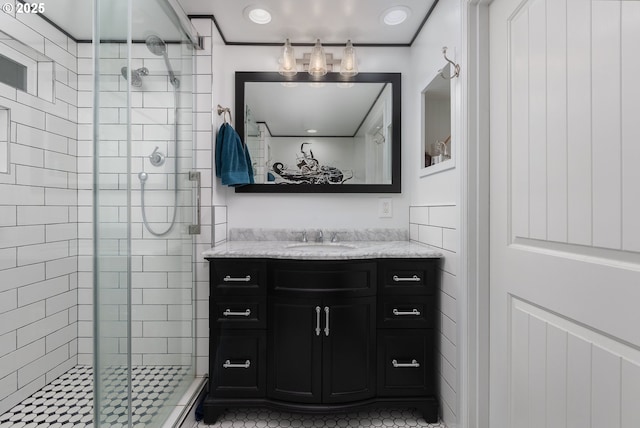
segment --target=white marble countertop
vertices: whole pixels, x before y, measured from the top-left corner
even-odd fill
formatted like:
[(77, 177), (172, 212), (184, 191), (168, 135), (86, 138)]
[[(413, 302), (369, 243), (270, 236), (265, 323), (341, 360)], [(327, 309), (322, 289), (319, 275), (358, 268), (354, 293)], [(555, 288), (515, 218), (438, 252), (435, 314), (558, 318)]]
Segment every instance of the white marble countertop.
[(397, 258), (438, 258), (444, 255), (440, 252), (422, 244), (409, 241), (345, 241), (334, 243), (326, 242), (322, 243), (293, 241), (270, 241), (266, 240), (254, 241), (229, 241), (212, 248), (202, 253), (204, 258), (265, 258), (321, 260), (356, 259)]

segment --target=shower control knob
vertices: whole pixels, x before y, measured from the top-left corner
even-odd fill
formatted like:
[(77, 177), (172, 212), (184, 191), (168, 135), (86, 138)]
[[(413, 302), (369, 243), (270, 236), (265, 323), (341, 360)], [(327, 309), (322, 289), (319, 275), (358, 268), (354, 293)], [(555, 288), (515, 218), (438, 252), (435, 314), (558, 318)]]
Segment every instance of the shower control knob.
[(149, 155), (150, 163), (154, 166), (158, 167), (163, 165), (165, 161), (165, 155), (157, 149), (160, 149), (157, 145), (151, 155)]

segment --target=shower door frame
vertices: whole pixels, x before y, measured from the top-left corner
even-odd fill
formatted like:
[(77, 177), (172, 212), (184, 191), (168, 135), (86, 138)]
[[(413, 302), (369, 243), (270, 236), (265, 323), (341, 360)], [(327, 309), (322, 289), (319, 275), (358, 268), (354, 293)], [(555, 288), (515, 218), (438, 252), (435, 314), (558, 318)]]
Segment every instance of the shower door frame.
[[(100, 309), (101, 257), (99, 249), (101, 236), (99, 177), (101, 173), (99, 165), (100, 161), (99, 143), (101, 142), (100, 131), (100, 79), (101, 45), (106, 42), (101, 39), (101, 29), (100, 2), (106, 0), (94, 0), (93, 30), (94, 70), (93, 136), (94, 152), (93, 161), (94, 181), (93, 204), (94, 209), (93, 234), (94, 239), (93, 256), (93, 312), (94, 326), (93, 330), (94, 344), (93, 360), (94, 374), (94, 424), (96, 428), (102, 426), (100, 421), (101, 407), (101, 353), (101, 326)], [(126, 248), (124, 257), (118, 252), (115, 258), (126, 258), (126, 271), (117, 273), (121, 281), (124, 273), (126, 276), (126, 302), (122, 302), (126, 308), (126, 344), (127, 424), (130, 428), (133, 424), (132, 375), (132, 245), (132, 166), (132, 122), (131, 118), (132, 100), (132, 85), (126, 84), (126, 122), (120, 125), (126, 126), (126, 210)], [(189, 43), (196, 49), (202, 49), (202, 39), (175, 0), (159, 0), (170, 7), (183, 34)], [(127, 74), (132, 68), (132, 30), (133, 0), (125, 0), (127, 4), (127, 32), (126, 36), (127, 54), (126, 62)], [(191, 335), (192, 343), (190, 375), (195, 375), (195, 311), (192, 301), (191, 324)], [(194, 283), (193, 256), (194, 246), (191, 238), (190, 253), (190, 277), (192, 294)], [(174, 121), (174, 142), (177, 146), (179, 125), (176, 103), (175, 109), (176, 113)], [(193, 144), (190, 151), (191, 164), (188, 171), (179, 171), (191, 177), (191, 170), (194, 166)], [(195, 72), (195, 62), (192, 54), (191, 61), (191, 69), (188, 78), (193, 79)], [(174, 145), (176, 165), (180, 165), (177, 159), (185, 151), (178, 152)], [(195, 197), (192, 192), (187, 206), (192, 208)], [(183, 215), (182, 225), (176, 225), (183, 230), (187, 220)], [(179, 209), (177, 197), (180, 192), (176, 191), (175, 211)], [(175, 91), (174, 99), (177, 104), (179, 96)], [(195, 88), (191, 86), (191, 103)], [(189, 225), (187, 234), (194, 229)], [(193, 127), (190, 132), (193, 137)]]

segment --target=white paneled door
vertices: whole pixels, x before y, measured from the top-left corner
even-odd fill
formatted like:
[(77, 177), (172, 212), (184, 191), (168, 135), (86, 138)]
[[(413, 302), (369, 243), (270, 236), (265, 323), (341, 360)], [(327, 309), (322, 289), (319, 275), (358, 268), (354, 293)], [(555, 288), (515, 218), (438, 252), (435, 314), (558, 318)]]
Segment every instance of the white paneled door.
[(640, 428), (640, 0), (494, 0), (490, 6), (491, 247), (490, 392), (491, 428)]

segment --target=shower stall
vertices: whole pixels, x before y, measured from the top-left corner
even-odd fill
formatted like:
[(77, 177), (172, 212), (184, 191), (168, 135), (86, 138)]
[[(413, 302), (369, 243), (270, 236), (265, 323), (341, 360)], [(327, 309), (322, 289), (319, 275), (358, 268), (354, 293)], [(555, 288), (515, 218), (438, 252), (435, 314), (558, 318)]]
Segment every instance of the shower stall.
[(195, 50), (201, 48), (201, 39), (175, 0), (93, 0), (85, 12), (87, 21), (93, 19), (93, 41), (77, 40), (40, 16), (24, 21), (4, 13), (0, 14), (0, 54), (10, 66), (27, 77), (21, 87), (6, 79), (0, 80), (0, 192), (0, 427), (60, 426), (77, 428), (128, 427), (151, 428), (170, 427), (184, 415), (205, 379), (196, 377), (194, 238), (199, 232), (200, 174), (194, 170), (193, 117)]
[(177, 14), (168, 0), (95, 0), (94, 61), (94, 93), (93, 202), (95, 217), (93, 224), (93, 332), (94, 404), (97, 426), (130, 425), (161, 426), (195, 377), (195, 362), (193, 272), (193, 234), (198, 232), (195, 188), (199, 183), (199, 174), (194, 172), (192, 122), (194, 50), (199, 41), (195, 30)]

